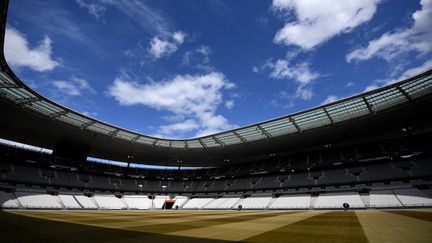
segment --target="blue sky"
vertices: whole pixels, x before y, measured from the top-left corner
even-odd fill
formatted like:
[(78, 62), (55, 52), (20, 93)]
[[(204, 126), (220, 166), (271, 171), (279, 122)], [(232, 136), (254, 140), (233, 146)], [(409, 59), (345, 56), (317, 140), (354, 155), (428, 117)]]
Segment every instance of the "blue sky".
[(296, 112), (391, 83), (410, 76), (432, 67), (432, 0), (410, 1), (405, 0), (307, 1), (275, 0), (271, 1), (173, 0), (144, 1), (132, 0), (10, 0), (5, 48), (7, 61), (20, 78), (43, 95), (70, 108), (109, 123), (149, 135), (174, 138), (188, 138), (225, 130)]

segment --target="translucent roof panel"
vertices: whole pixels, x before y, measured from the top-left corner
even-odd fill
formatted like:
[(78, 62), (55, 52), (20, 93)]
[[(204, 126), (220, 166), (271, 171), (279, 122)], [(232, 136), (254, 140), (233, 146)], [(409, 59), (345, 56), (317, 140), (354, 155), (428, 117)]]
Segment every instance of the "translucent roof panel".
[(235, 144), (242, 143), (242, 140), (236, 135), (232, 132), (227, 132), (220, 134), (213, 136), (220, 141), (225, 145)]
[(401, 91), (394, 87), (391, 87), (393, 88), (383, 90), (377, 93), (369, 94), (371, 95), (366, 96), (366, 99), (370, 105), (373, 111), (377, 112), (396, 105), (407, 102), (408, 100)]
[(267, 137), (261, 130), (259, 130), (257, 126), (252, 126), (250, 127), (240, 128), (237, 130), (236, 131), (239, 135), (246, 139), (249, 142), (264, 139), (268, 138)]
[(103, 134), (108, 135), (111, 133), (116, 131), (117, 129), (113, 127), (109, 126), (99, 123), (96, 122), (96, 123), (92, 125), (87, 127), (87, 129), (93, 131), (98, 132)]
[(203, 148), (203, 147), (200, 142), (196, 139), (192, 140), (190, 140), (186, 141), (187, 147), (193, 149), (199, 148)]
[(212, 137), (205, 137), (200, 139), (203, 144), (205, 144), (205, 146), (209, 148), (216, 147), (221, 147), (221, 145), (216, 142)]
[(298, 114), (298, 115), (293, 116), (293, 118), (298, 126), (303, 130), (319, 127), (331, 124), (331, 122), (329, 118), (323, 109), (318, 109), (307, 112)]
[(52, 114), (57, 112), (62, 111), (60, 108), (52, 106), (48, 102), (44, 101), (34, 101), (36, 102), (32, 102), (31, 105), (27, 105), (26, 107), (44, 115), (50, 116)]
[(335, 123), (370, 114), (370, 112), (366, 104), (363, 99), (361, 97), (357, 98), (348, 100), (342, 102), (327, 106), (326, 109), (329, 115)]
[(2, 72), (0, 72), (0, 83), (3, 84), (16, 84), (16, 82), (15, 82), (8, 76), (4, 73)]
[(186, 144), (185, 145), (185, 141), (172, 141), (171, 144), (171, 148), (185, 148)]
[(273, 137), (296, 133), (298, 132), (294, 125), (292, 123), (288, 118), (281, 118), (279, 119), (263, 123), (260, 124), (261, 127)]
[(136, 143), (139, 143), (149, 145), (153, 145), (156, 140), (156, 139), (143, 136), (140, 137), (140, 138), (136, 140)]
[(72, 113), (69, 113), (65, 115), (57, 118), (57, 119), (73, 125), (79, 126), (80, 127), (85, 124), (87, 124), (92, 120), (84, 118), (81, 116), (76, 115)]
[(52, 111), (52, 113), (60, 112), (62, 111), (66, 111), (60, 107), (54, 105), (46, 101), (38, 101), (33, 103), (37, 103), (43, 106), (47, 109), (51, 111)]
[(0, 90), (8, 99), (13, 101), (16, 102), (23, 99), (31, 99), (38, 98), (23, 88), (4, 88)]
[(423, 95), (431, 92), (432, 90), (432, 76), (427, 76), (415, 80), (412, 82), (405, 83), (400, 85), (401, 88), (412, 98), (417, 98), (423, 96)]
[(170, 147), (171, 143), (171, 141), (169, 140), (157, 140), (156, 144), (155, 145), (155, 146), (160, 147)]
[(137, 135), (133, 133), (121, 130), (122, 131), (119, 131), (116, 135), (116, 137), (124, 140), (131, 141), (135, 138), (137, 137)]

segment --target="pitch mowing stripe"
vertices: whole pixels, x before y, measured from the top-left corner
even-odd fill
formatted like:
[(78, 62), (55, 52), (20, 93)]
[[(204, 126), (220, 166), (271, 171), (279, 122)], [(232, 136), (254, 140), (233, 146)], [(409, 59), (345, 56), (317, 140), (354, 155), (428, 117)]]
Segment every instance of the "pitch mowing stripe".
[(280, 212), (266, 213), (262, 213), (254, 214), (249, 213), (233, 216), (215, 218), (211, 218), (202, 220), (194, 220), (194, 219), (187, 221), (175, 223), (170, 223), (154, 224), (138, 226), (126, 227), (120, 227), (123, 229), (138, 231), (163, 234), (174, 232), (208, 227), (233, 223), (243, 222), (252, 220), (259, 219), (267, 218), (277, 216), (283, 214), (291, 214), (295, 212), (286, 212), (282, 213)]
[(432, 212), (418, 211), (407, 211), (397, 210), (393, 211), (393, 210), (391, 211), (385, 211), (383, 212), (391, 213), (404, 216), (410, 217), (422, 220), (429, 221), (427, 222), (432, 222)]
[[(46, 211), (42, 212), (38, 211), (12, 211), (12, 213), (27, 216), (64, 222), (70, 222), (87, 225), (110, 228), (119, 228), (136, 231), (147, 232), (154, 232), (158, 233), (166, 227), (167, 232), (171, 232), (174, 230), (182, 230), (186, 227), (204, 227), (202, 224), (198, 225), (194, 225), (197, 223), (187, 223), (190, 222), (201, 222), (216, 221), (208, 223), (211, 225), (222, 224), (229, 222), (222, 219), (227, 218), (234, 218), (243, 215), (243, 217), (238, 219), (247, 220), (247, 219), (251, 220), (262, 215), (268, 214), (270, 216), (280, 214), (276, 211), (269, 213), (268, 211), (240, 212), (227, 211), (218, 213), (212, 216), (207, 213), (206, 215), (209, 219), (197, 220), (196, 215), (197, 211), (192, 212), (188, 211), (175, 214), (179, 217), (170, 218), (158, 217), (147, 218), (145, 213), (139, 218), (130, 219), (126, 221), (115, 219), (122, 215), (114, 212), (109, 219), (108, 217), (99, 218), (97, 214), (93, 213), (83, 212), (81, 214), (87, 217), (77, 219), (74, 217), (69, 217), (70, 214), (78, 215), (76, 211)], [(101, 214), (110, 215), (109, 212), (100, 212)], [(63, 217), (58, 217), (58, 213), (63, 213)], [(202, 218), (205, 216), (199, 213), (200, 217)], [(180, 226), (185, 224), (190, 226)], [(154, 216), (154, 212), (150, 214)], [(51, 217), (54, 213), (55, 217)], [(218, 224), (217, 221), (221, 221)], [(165, 213), (166, 215), (170, 213)]]
[(314, 216), (298, 222), (281, 227), (275, 230), (264, 233), (244, 240), (247, 242), (270, 242), (274, 243), (281, 242), (333, 242), (368, 242), (368, 240), (362, 229), (362, 227), (355, 213), (351, 211), (346, 212), (342, 211), (340, 212), (329, 212)]
[(27, 216), (31, 216), (54, 220), (67, 221), (71, 221), (79, 223), (96, 223), (119, 222), (128, 222), (137, 220), (148, 219), (172, 219), (196, 217), (207, 217), (215, 215), (221, 215), (221, 213), (200, 213), (196, 214), (195, 212), (191, 214), (177, 213), (166, 212), (162, 213), (157, 213), (146, 211), (143, 212), (129, 213), (122, 214), (116, 211), (93, 212), (83, 211), (80, 212), (76, 211), (9, 211), (11, 212)]
[(372, 243), (376, 243), (389, 242), (393, 243), (420, 242), (430, 243), (432, 238), (432, 225), (430, 222), (400, 215), (381, 211), (356, 211), (357, 215), (368, 239)]
[(222, 240), (239, 241), (270, 231), (274, 230), (283, 226), (297, 222), (316, 215), (324, 213), (323, 211), (297, 211), (290, 214), (277, 214), (272, 217), (258, 219), (240, 222), (223, 224), (215, 226), (206, 227), (173, 232), (168, 234), (172, 235), (190, 237), (195, 237), (203, 239), (213, 239)]
[(181, 243), (226, 243), (229, 241), (210, 240), (187, 237), (182, 237), (130, 231), (118, 229), (104, 228), (79, 224), (46, 220), (34, 217), (25, 217), (21, 215), (4, 212), (0, 212), (0, 238), (2, 243), (18, 243), (22, 242), (43, 243), (52, 243), (62, 242), (66, 243), (89, 242), (110, 242), (133, 243), (143, 242), (160, 243), (166, 243), (170, 242)]

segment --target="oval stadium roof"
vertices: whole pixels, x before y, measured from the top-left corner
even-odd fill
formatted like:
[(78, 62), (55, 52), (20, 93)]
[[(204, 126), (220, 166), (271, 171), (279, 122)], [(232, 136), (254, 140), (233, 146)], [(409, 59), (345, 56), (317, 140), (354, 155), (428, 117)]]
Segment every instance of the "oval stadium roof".
[(234, 145), (248, 144), (276, 139), (287, 136), (306, 133), (311, 130), (316, 130), (331, 126), (336, 126), (341, 123), (380, 113), (387, 110), (410, 102), (432, 93), (432, 69), (417, 76), (371, 91), (299, 112), (250, 125), (202, 137), (181, 140), (152, 137), (115, 126), (95, 119), (65, 107), (41, 95), (32, 89), (17, 77), (9, 67), (5, 59), (3, 50), (6, 24), (7, 0), (1, 4), (0, 57), (0, 99), (35, 115), (43, 118), (50, 122), (74, 127), (81, 131), (87, 131), (98, 136), (129, 143), (146, 150), (154, 148), (170, 149), (172, 151), (206, 151), (214, 149), (224, 149)]

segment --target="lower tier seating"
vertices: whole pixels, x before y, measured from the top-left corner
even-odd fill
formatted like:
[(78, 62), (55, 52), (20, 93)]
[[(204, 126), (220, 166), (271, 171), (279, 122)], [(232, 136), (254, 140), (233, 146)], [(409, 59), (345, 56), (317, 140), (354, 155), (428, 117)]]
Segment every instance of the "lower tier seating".
[(306, 209), (310, 207), (311, 198), (311, 194), (294, 194), (292, 195), (284, 195), (279, 197), (275, 199), (271, 205), (268, 207), (271, 209)]
[(162, 195), (151, 197), (144, 195), (123, 195), (101, 194), (92, 195), (87, 193), (84, 195), (78, 192), (64, 192), (48, 194), (46, 192), (33, 189), (19, 189), (15, 192), (10, 192), (0, 191), (0, 207), (6, 209), (14, 208), (33, 209), (99, 209), (110, 210), (131, 209), (136, 210), (163, 209), (166, 200), (174, 200), (173, 209), (236, 209), (240, 205), (245, 209), (257, 209), (261, 210), (266, 209), (343, 209), (343, 204), (348, 203), (351, 208), (394, 208), (417, 207), (432, 207), (432, 198), (417, 188), (401, 185), (403, 186), (388, 186), (388, 188), (373, 188), (368, 192), (345, 191), (333, 192), (322, 192), (318, 194), (300, 193), (283, 194), (275, 197), (257, 194), (243, 195), (226, 195), (223, 197), (203, 197), (189, 198), (188, 196)]
[(314, 205), (314, 208), (330, 208), (328, 209), (335, 208), (343, 208), (343, 203), (347, 203), (349, 204), (351, 208), (365, 208), (365, 206), (358, 193), (356, 192), (339, 192), (335, 193), (328, 193), (320, 194), (316, 201)]

